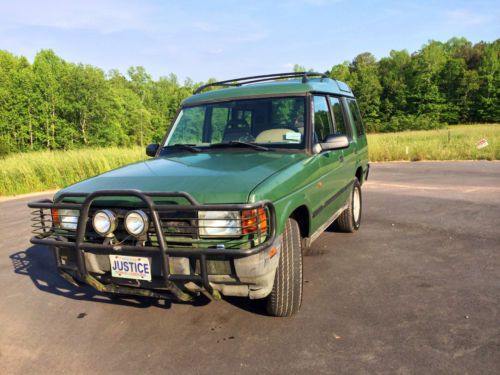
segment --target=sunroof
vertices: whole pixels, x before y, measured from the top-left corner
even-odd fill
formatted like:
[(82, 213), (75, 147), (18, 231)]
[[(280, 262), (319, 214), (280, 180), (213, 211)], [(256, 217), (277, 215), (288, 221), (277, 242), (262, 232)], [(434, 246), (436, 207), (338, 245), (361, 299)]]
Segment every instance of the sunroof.
[(351, 93), (352, 92), (348, 85), (343, 82), (336, 80), (338, 81), (336, 81), (340, 91)]

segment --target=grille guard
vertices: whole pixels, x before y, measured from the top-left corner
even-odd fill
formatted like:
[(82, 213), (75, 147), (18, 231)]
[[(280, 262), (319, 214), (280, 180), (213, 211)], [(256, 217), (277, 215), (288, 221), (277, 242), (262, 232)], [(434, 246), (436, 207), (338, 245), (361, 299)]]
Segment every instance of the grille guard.
[[(157, 288), (168, 289), (180, 299), (184, 299), (183, 293), (173, 282), (193, 282), (200, 283), (206, 291), (213, 295), (215, 292), (208, 279), (207, 262), (207, 256), (217, 255), (236, 258), (256, 254), (266, 249), (273, 243), (276, 236), (275, 231), (276, 226), (275, 209), (270, 201), (262, 201), (254, 203), (238, 204), (200, 204), (189, 194), (185, 192), (144, 192), (137, 190), (102, 190), (91, 193), (64, 193), (59, 196), (59, 201), (72, 197), (85, 197), (83, 203), (72, 203), (54, 202), (48, 199), (44, 200), (29, 202), (27, 207), (39, 210), (40, 222), (42, 226), (42, 232), (29, 239), (31, 243), (55, 247), (57, 266), (61, 272), (76, 272), (81, 280), (90, 280), (95, 278), (87, 271), (85, 261), (85, 253), (104, 254), (118, 253), (122, 255), (136, 256), (159, 255), (161, 263), (162, 283), (151, 283), (153, 287), (141, 290), (149, 290)], [(238, 211), (258, 209), (265, 208), (269, 214), (269, 228), (266, 239), (257, 246), (246, 249), (236, 249), (167, 247), (166, 241), (159, 213), (166, 210), (187, 211)], [(89, 243), (84, 241), (89, 213), (91, 205), (97, 198), (114, 196), (127, 197), (138, 197), (150, 211), (151, 220), (159, 246), (118, 245)], [(52, 237), (53, 233), (45, 224), (43, 209), (65, 209), (80, 210), (75, 241), (71, 242)], [(180, 256), (199, 259), (200, 270), (199, 274), (170, 274), (169, 256)], [(72, 248), (76, 251), (77, 267), (75, 268), (61, 264), (58, 247)], [(154, 197), (183, 198), (190, 203), (186, 205), (168, 204), (159, 204), (154, 202)], [(113, 291), (114, 284), (107, 284), (109, 291)], [(142, 288), (133, 288), (140, 291)], [(32, 225), (36, 228), (36, 223)]]

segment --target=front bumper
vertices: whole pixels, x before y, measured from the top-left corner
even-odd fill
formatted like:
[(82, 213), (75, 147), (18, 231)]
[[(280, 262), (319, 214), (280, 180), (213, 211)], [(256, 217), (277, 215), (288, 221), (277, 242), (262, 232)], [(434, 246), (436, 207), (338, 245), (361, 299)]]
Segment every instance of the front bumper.
[[(275, 213), (273, 205), (266, 201), (250, 204), (200, 205), (189, 194), (181, 192), (165, 193), (147, 193), (135, 190), (103, 190), (88, 194), (62, 194), (56, 203), (49, 200), (30, 202), (28, 206), (36, 210), (40, 218), (40, 222), (36, 222), (37, 234), (30, 239), (31, 243), (53, 247), (58, 270), (65, 279), (75, 284), (80, 281), (90, 285), (96, 289), (103, 292), (137, 295), (164, 298), (171, 296), (184, 301), (192, 299), (190, 292), (205, 291), (216, 298), (220, 298), (219, 292), (228, 295), (245, 295), (251, 298), (262, 298), (270, 292), (273, 283), (281, 246), (281, 240), (275, 236)], [(168, 245), (160, 217), (161, 213), (170, 210), (180, 211), (215, 210), (255, 210), (263, 207), (268, 213), (268, 233), (258, 233), (257, 245), (244, 248), (197, 247), (176, 247)], [(156, 239), (155, 245), (121, 244), (87, 242), (86, 231), (91, 207), (95, 200), (103, 197), (134, 197), (140, 200), (144, 208), (148, 210)], [(96, 261), (101, 260), (111, 254), (150, 257), (156, 269), (157, 276), (150, 281), (121, 279), (117, 280), (105, 272), (101, 274), (94, 272)], [(47, 216), (43, 210), (64, 209), (76, 210), (80, 212), (75, 238), (71, 241), (56, 235), (51, 227), (43, 221)], [(224, 259), (230, 263), (233, 272), (226, 274), (209, 274), (209, 265), (216, 259)], [(189, 204), (156, 203), (155, 198), (184, 198)], [(84, 197), (83, 203), (63, 203), (64, 198)], [(196, 270), (189, 266), (196, 262)]]

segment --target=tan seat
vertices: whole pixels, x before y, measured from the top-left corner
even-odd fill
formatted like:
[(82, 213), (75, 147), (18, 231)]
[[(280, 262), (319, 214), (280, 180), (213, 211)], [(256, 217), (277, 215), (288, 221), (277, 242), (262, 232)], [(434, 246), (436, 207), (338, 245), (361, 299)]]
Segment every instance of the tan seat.
[(283, 128), (276, 128), (278, 129), (273, 129), (265, 130), (258, 134), (255, 141), (257, 143), (265, 143), (282, 142), (286, 142), (285, 136), (288, 132), (289, 133), (294, 131), (289, 129)]

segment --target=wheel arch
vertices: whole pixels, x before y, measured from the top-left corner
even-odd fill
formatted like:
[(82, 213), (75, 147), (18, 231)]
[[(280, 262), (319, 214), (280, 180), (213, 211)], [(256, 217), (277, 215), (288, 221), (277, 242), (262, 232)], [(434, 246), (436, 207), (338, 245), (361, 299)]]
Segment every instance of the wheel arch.
[(311, 215), (309, 210), (306, 205), (300, 205), (293, 210), (289, 217), (297, 221), (300, 231), (301, 237), (304, 238), (309, 237), (311, 229)]
[(363, 179), (363, 168), (360, 166), (356, 169), (355, 176), (358, 180), (360, 184), (360, 185), (364, 182)]

